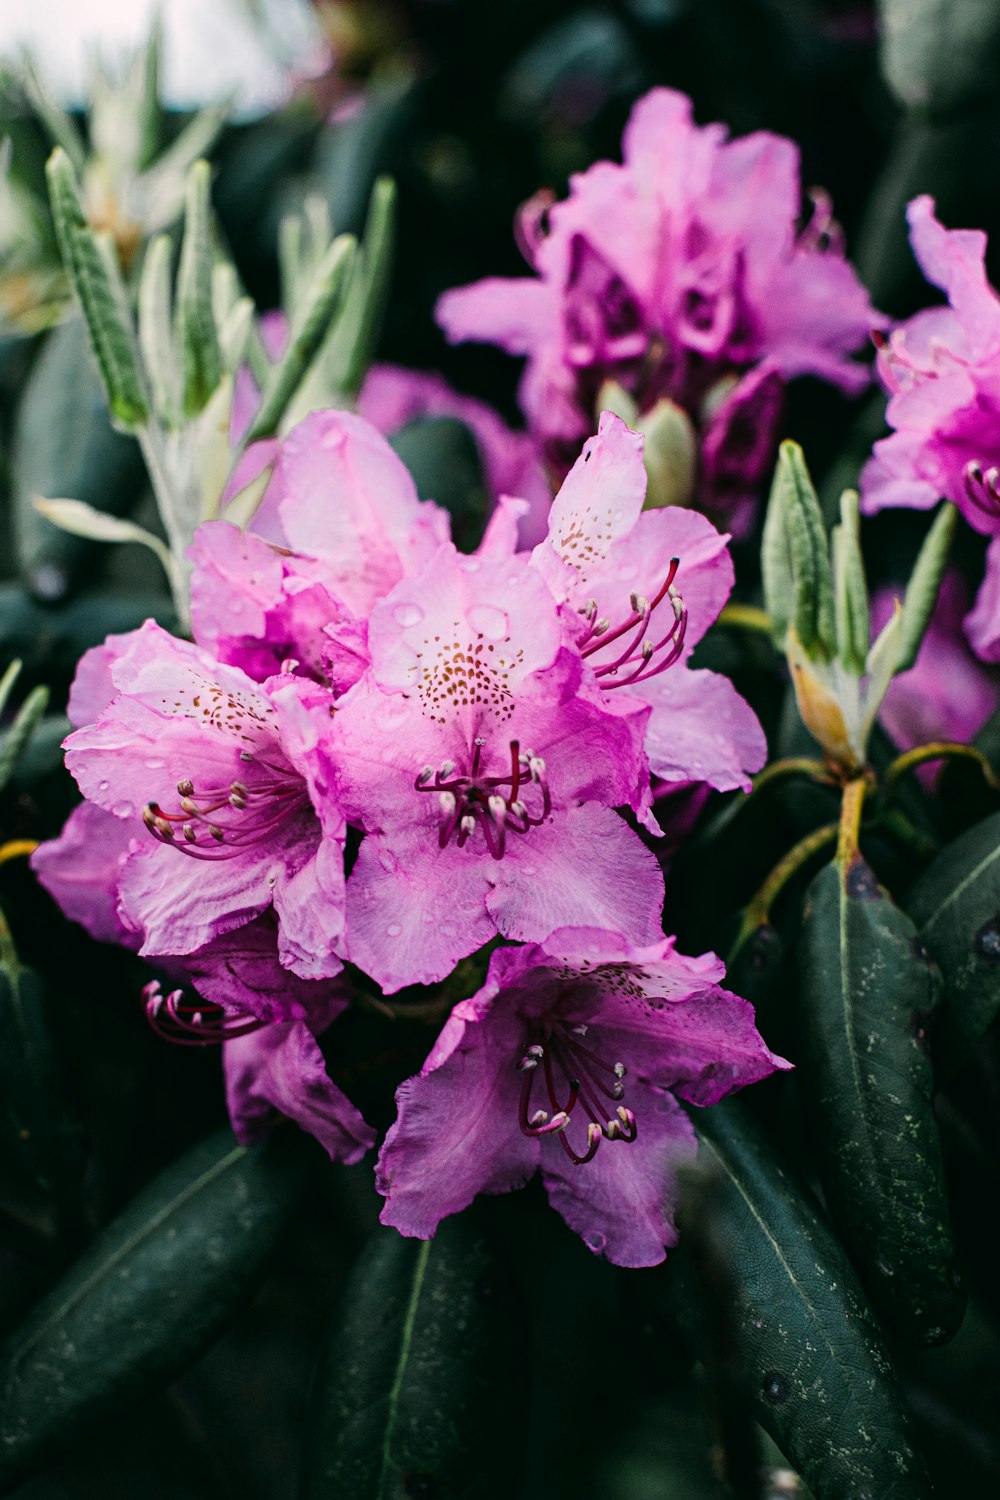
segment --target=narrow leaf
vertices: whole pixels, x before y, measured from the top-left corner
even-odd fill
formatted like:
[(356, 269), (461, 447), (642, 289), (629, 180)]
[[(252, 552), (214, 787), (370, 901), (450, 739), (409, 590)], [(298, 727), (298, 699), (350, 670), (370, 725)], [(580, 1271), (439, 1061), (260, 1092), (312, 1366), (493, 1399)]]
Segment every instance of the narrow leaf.
[(965, 1061), (1000, 1009), (1000, 814), (994, 814), (968, 830), (942, 851), (911, 888), (906, 907), (917, 926), (920, 938), (940, 968), (944, 978), (945, 995), (933, 1032), (935, 1060), (943, 1077), (948, 1077)]
[(171, 246), (169, 237), (162, 233), (151, 241), (146, 252), (140, 281), (138, 305), (140, 345), (153, 396), (154, 407), (159, 418), (169, 428), (179, 423), (181, 374), (173, 335), (171, 296)]
[(257, 414), (244, 440), (244, 445), (276, 435), (288, 405), (327, 335), (330, 323), (340, 302), (355, 250), (355, 242), (352, 236), (342, 235), (335, 240), (324, 257), (303, 300), (301, 316), (292, 330), (287, 349), (272, 371)]
[(0, 740), (0, 791), (6, 785), (37, 725), (45, 713), (49, 699), (49, 688), (39, 684), (28, 696), (20, 707), (13, 721)]
[(113, 419), (128, 431), (148, 421), (148, 404), (140, 372), (135, 334), (130, 318), (124, 313), (126, 302), (114, 253), (102, 252), (99, 241), (86, 222), (70, 160), (59, 147), (50, 156), (46, 169), (53, 215), (64, 262), (83, 312), (90, 340)]
[(0, 1485), (10, 1487), (168, 1382), (212, 1343), (252, 1295), (304, 1187), (310, 1148), (291, 1131), (278, 1133), (265, 1147), (241, 1148), (226, 1130), (199, 1145), (146, 1186), (0, 1347)]
[(223, 370), (212, 302), (212, 253), (210, 219), (210, 195), (211, 169), (207, 161), (200, 160), (190, 168), (186, 185), (186, 213), (177, 289), (176, 320), (183, 375), (182, 411), (190, 418), (202, 410), (218, 386)]
[(934, 608), (956, 526), (958, 513), (954, 504), (946, 502), (940, 508), (922, 546), (909, 582), (903, 602), (897, 673), (908, 670), (915, 662)]
[(392, 1500), (405, 1494), (507, 1500), (514, 1494), (525, 1402), (523, 1319), (503, 1260), (485, 1227), (488, 1219), (475, 1210), (443, 1224), (432, 1241), (421, 1243), (381, 1229), (349, 1278), (334, 1331), (320, 1370), (309, 1417), (301, 1500)]
[(870, 627), (867, 589), (860, 540), (859, 498), (857, 492), (848, 490), (840, 497), (841, 521), (833, 530), (834, 598), (838, 655), (846, 671), (856, 676), (864, 674), (869, 648)]
[(342, 316), (332, 345), (330, 378), (336, 390), (347, 396), (354, 396), (359, 391), (374, 355), (388, 297), (394, 248), (396, 216), (396, 188), (392, 178), (382, 177), (376, 181), (371, 197), (361, 247), (353, 273)]
[(759, 1133), (737, 1100), (693, 1115), (701, 1146), (700, 1161), (722, 1174), (717, 1203), (719, 1241), (729, 1247), (738, 1300), (733, 1321), (734, 1357), (747, 1382), (756, 1415), (818, 1500), (928, 1500), (931, 1485), (922, 1459), (914, 1448), (910, 1426), (883, 1340), (849, 1262), (811, 1195)]
[(62, 148), (76, 173), (83, 173), (86, 157), (84, 143), (75, 122), (58, 103), (48, 88), (36, 66), (33, 59), (25, 57), (22, 76), (28, 97), (36, 113), (49, 135), (54, 146)]
[(927, 1044), (940, 981), (909, 917), (894, 905), (857, 852), (822, 869), (808, 889), (799, 953), (799, 974), (802, 996), (799, 1065), (803, 1096), (812, 1125), (820, 1174), (833, 1217), (875, 1303), (899, 1333), (919, 1344), (936, 1345), (955, 1333), (964, 1313), (964, 1298), (956, 1281), (941, 1144), (932, 1101), (933, 1079)]

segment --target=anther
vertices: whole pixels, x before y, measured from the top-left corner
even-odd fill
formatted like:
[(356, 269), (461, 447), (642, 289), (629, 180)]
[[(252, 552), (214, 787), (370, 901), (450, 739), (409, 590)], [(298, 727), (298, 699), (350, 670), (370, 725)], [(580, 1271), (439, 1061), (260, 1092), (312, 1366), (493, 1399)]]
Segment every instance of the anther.
[(610, 620), (606, 617), (602, 617), (594, 622), (592, 629), (594, 635), (600, 635), (605, 633), (610, 627)]
[(219, 843), (223, 843), (225, 835), (222, 828), (214, 824), (209, 824), (209, 830), (211, 837)]
[(181, 797), (186, 798), (193, 796), (194, 792), (194, 787), (193, 782), (189, 779), (185, 778), (177, 783), (177, 792)]
[(648, 612), (650, 607), (648, 599), (634, 591), (629, 596), (632, 611), (638, 615), (643, 616)]
[(545, 1124), (548, 1120), (548, 1113), (542, 1109), (538, 1109), (531, 1118), (529, 1123), (533, 1126)]
[(439, 808), (442, 816), (446, 818), (452, 817), (456, 810), (457, 805), (455, 795), (447, 790), (439, 793), (438, 798)]
[(466, 814), (462, 816), (459, 825), (460, 833), (466, 837), (470, 836), (475, 832), (476, 826), (476, 822), (475, 817), (471, 814)]
[(424, 785), (434, 777), (434, 768), (429, 765), (424, 765), (416, 777), (416, 786), (419, 787)]
[(491, 816), (496, 823), (501, 826), (505, 824), (507, 815), (507, 805), (503, 797), (495, 794), (489, 797), (488, 802), (488, 808)]

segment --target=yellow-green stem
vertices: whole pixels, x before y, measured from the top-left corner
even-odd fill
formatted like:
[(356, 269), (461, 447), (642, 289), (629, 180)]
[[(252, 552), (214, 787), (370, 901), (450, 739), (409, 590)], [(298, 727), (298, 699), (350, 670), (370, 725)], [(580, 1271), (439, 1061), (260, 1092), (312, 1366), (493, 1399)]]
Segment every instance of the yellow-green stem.
[(848, 782), (843, 788), (840, 818), (838, 828), (836, 857), (839, 863), (847, 864), (857, 855), (862, 810), (868, 783), (862, 776)]
[(718, 624), (749, 630), (766, 635), (770, 638), (772, 633), (772, 623), (767, 611), (758, 607), (736, 603), (730, 603), (725, 606), (718, 617)]
[(918, 746), (898, 756), (887, 769), (884, 781), (884, 793), (889, 796), (901, 778), (912, 769), (933, 760), (949, 758), (968, 759), (978, 766), (988, 787), (995, 791), (1000, 791), (1000, 782), (986, 756), (975, 746), (953, 741), (937, 741)]

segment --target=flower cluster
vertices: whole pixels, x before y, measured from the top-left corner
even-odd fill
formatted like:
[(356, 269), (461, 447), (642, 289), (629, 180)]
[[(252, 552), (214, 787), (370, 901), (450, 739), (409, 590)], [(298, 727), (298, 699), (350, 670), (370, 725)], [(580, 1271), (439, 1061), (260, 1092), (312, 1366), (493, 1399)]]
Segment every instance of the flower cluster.
[(187, 1043), (223, 1042), (230, 1114), (241, 1140), (256, 1139), (276, 1109), (315, 1135), (336, 1159), (357, 1160), (375, 1136), (327, 1072), (328, 1030), (353, 993), (348, 963), (388, 993), (447, 979), (459, 961), (499, 939), (483, 989), (454, 1010), (419, 1077), (404, 1084), (377, 1171), (388, 1221), (421, 1236), (477, 1193), (514, 1186), (540, 1167), (555, 1205), (591, 1246), (623, 1264), (651, 1264), (671, 1241), (669, 1181), (677, 1156), (693, 1149), (691, 1130), (674, 1096), (702, 1105), (785, 1064), (764, 1047), (748, 1004), (723, 990), (715, 958), (682, 959), (664, 936), (651, 781), (740, 788), (766, 756), (760, 726), (726, 678), (688, 665), (693, 646), (719, 613), (733, 582), (726, 537), (691, 510), (646, 510), (642, 438), (606, 413), (552, 503), (546, 535), (531, 551), (517, 550), (524, 500), (501, 500), (475, 554), (461, 554), (450, 540), (447, 514), (417, 496), (411, 477), (381, 434), (357, 414), (320, 410), (279, 443), (273, 478), (250, 532), (220, 520), (202, 524), (190, 549), (192, 642), (150, 623), (85, 655), (72, 690), (66, 760), (85, 797), (59, 838), (35, 852), (36, 873), (73, 918), (155, 961), (170, 989), (151, 983), (146, 1002), (156, 1028)]
[(674, 472), (668, 498), (685, 502), (696, 492), (701, 508), (725, 514), (738, 526), (775, 454), (784, 384), (796, 375), (813, 374), (853, 392), (866, 385), (868, 372), (849, 358), (881, 322), (844, 254), (826, 197), (816, 194), (812, 220), (800, 231), (799, 153), (793, 142), (763, 131), (729, 142), (722, 126), (695, 127), (687, 97), (657, 88), (637, 102), (624, 133), (622, 165), (604, 161), (571, 178), (569, 197), (558, 204), (543, 193), (523, 207), (518, 221), (519, 242), (535, 276), (516, 279), (491, 278), (446, 293), (438, 305), (438, 318), (449, 339), (490, 341), (528, 360), (520, 392), (525, 415), (555, 470), (564, 474), (594, 422), (596, 406), (609, 405), (668, 445)]
[(1000, 299), (987, 281), (985, 269), (986, 237), (980, 230), (946, 230), (935, 217), (933, 201), (924, 195), (910, 203), (907, 214), (913, 251), (927, 279), (946, 294), (949, 305), (925, 309), (895, 329), (878, 350), (878, 371), (890, 396), (886, 414), (892, 433), (877, 444), (862, 477), (862, 502), (868, 512), (890, 507), (932, 508), (943, 497), (952, 501), (976, 531), (990, 538), (984, 581), (965, 627), (976, 655), (988, 662), (1000, 662)]

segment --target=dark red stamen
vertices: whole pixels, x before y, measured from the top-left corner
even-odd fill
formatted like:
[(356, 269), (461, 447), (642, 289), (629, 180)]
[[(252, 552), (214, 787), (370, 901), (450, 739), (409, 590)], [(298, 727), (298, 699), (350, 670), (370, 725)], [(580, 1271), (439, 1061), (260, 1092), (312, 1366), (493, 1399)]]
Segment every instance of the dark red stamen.
[[(632, 1142), (638, 1137), (634, 1113), (619, 1102), (624, 1096), (623, 1078), (626, 1070), (620, 1062), (608, 1064), (593, 1049), (583, 1046), (579, 1039), (587, 1028), (579, 1026), (571, 1028), (561, 1021), (548, 1023), (541, 1040), (532, 1042), (517, 1064), (524, 1075), (519, 1104), (519, 1127), (527, 1137), (556, 1134), (565, 1153), (574, 1164), (583, 1165), (594, 1157), (602, 1140)], [(532, 1089), (540, 1063), (550, 1112), (543, 1108), (532, 1111)], [(586, 1117), (586, 1145), (579, 1150), (569, 1138), (568, 1128), (572, 1119)], [(559, 1104), (560, 1080), (560, 1073), (568, 1091), (565, 1103)], [(610, 1087), (597, 1076), (598, 1070), (612, 1076), (616, 1082)], [(610, 1117), (599, 1096), (612, 1102), (615, 1107)]]
[[(614, 628), (607, 619), (597, 617), (597, 601), (589, 600), (582, 612), (587, 627), (577, 643), (582, 655), (588, 659), (595, 658), (610, 645), (627, 635), (629, 639), (623, 650), (610, 661), (593, 660), (591, 664), (600, 686), (605, 690), (637, 683), (657, 675), (675, 664), (682, 654), (686, 632), (688, 615), (681, 596), (673, 585), (680, 563), (675, 556), (658, 591), (650, 601), (635, 593), (630, 596), (631, 614)], [(673, 616), (669, 629), (658, 641), (650, 642), (646, 637), (654, 613), (664, 600), (668, 600)], [(626, 675), (618, 675), (627, 668)]]
[[(457, 846), (462, 849), (476, 831), (480, 831), (491, 857), (498, 860), (505, 854), (507, 833), (526, 834), (532, 827), (539, 826), (550, 816), (552, 806), (544, 761), (530, 751), (522, 752), (517, 739), (509, 741), (510, 773), (503, 775), (485, 775), (482, 766), (485, 740), (476, 738), (468, 775), (458, 772), (454, 762), (446, 761), (438, 770), (426, 765), (414, 780), (417, 791), (437, 794), (439, 811), (438, 842), (442, 850), (455, 838)], [(529, 786), (533, 788), (534, 811), (529, 809), (521, 793)]]
[(147, 1018), (152, 1028), (160, 1037), (182, 1046), (205, 1046), (214, 1045), (256, 1032), (266, 1025), (265, 1021), (247, 1014), (230, 1014), (214, 1003), (188, 1000), (181, 988), (163, 995), (159, 981), (154, 980), (143, 987), (142, 994)]

